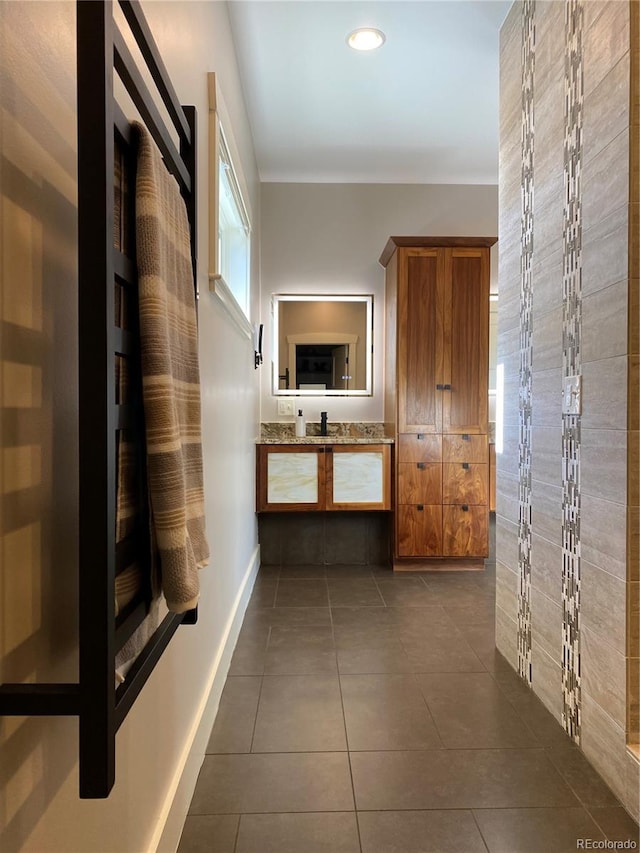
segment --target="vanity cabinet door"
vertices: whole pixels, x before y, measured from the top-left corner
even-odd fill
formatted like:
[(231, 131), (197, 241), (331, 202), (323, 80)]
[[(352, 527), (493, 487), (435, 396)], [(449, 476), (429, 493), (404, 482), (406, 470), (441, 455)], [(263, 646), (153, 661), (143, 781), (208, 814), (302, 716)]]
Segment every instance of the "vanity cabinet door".
[(384, 443), (380, 445), (336, 445), (326, 448), (325, 460), (326, 466), (326, 500), (325, 509), (330, 510), (389, 510), (391, 505), (390, 446)]
[(257, 498), (257, 511), (280, 511), (323, 510), (325, 506), (325, 446), (307, 447), (301, 445), (258, 445)]

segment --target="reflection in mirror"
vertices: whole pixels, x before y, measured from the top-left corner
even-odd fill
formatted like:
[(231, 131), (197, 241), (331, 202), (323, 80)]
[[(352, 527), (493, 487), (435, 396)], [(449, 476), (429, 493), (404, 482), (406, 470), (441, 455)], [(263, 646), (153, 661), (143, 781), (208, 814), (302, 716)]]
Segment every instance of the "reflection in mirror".
[(273, 330), (273, 393), (282, 395), (335, 396), (364, 396), (372, 394), (372, 331), (373, 297), (369, 295), (294, 295), (274, 294), (272, 302)]

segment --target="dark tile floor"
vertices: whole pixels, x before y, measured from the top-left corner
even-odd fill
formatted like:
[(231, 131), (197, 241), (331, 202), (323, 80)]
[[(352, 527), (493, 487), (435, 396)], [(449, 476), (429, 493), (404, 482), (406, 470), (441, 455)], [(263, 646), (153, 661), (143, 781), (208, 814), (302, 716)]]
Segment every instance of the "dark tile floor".
[(558, 853), (578, 850), (578, 839), (638, 842), (638, 827), (552, 717), (494, 649), (494, 564), (488, 560), (485, 573), (394, 575), (388, 568), (365, 566), (264, 566), (260, 571), (244, 621), (178, 853), (484, 853)]

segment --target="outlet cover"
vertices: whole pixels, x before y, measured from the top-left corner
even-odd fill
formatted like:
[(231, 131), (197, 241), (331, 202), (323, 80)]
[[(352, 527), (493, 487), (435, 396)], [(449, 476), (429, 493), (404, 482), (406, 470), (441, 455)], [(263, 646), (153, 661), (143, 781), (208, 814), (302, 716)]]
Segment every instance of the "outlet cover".
[(562, 414), (581, 415), (581, 375), (573, 375), (575, 376), (566, 377), (564, 381), (562, 409)]
[(277, 406), (277, 412), (279, 416), (294, 416), (294, 404), (293, 400), (282, 399), (278, 399)]

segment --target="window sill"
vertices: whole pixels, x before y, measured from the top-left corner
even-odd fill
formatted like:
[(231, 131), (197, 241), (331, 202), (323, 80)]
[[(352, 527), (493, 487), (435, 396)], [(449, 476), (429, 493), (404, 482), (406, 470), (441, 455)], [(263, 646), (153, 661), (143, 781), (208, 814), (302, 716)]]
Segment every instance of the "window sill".
[(251, 339), (253, 332), (252, 325), (239, 305), (228, 286), (220, 275), (209, 275), (209, 290), (218, 299), (225, 311), (228, 317), (242, 334)]

